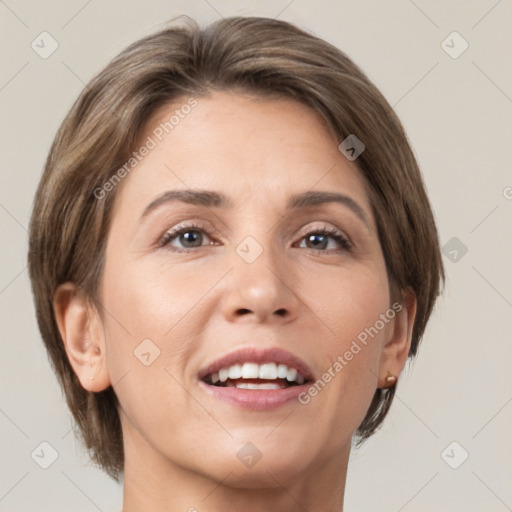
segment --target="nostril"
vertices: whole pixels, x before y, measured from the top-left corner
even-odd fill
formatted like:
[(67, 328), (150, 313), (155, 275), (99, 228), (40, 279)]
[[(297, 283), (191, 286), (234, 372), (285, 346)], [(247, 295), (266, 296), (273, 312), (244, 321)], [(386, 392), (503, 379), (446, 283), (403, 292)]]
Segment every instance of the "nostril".
[[(273, 313), (275, 314), (282, 317), (286, 316), (288, 313), (286, 309), (285, 308), (281, 308), (277, 310)], [(244, 308), (241, 308), (237, 310), (237, 314), (241, 315), (245, 315), (251, 313), (252, 313), (252, 311), (248, 309)]]

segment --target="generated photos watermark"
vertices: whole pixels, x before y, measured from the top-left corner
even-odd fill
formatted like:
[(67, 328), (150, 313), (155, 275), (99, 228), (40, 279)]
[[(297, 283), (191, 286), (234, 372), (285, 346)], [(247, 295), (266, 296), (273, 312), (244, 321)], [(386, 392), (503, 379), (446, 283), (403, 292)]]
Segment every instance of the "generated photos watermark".
[(149, 154), (173, 129), (180, 124), (183, 119), (187, 116), (198, 103), (196, 99), (192, 97), (179, 108), (175, 109), (167, 121), (160, 123), (145, 140), (138, 150), (133, 152), (132, 155), (125, 164), (121, 167), (100, 187), (95, 188), (93, 192), (94, 196), (97, 200), (102, 200)]
[(302, 405), (306, 405), (310, 403), (311, 399), (326, 387), (328, 383), (332, 381), (349, 363), (367, 344), (370, 338), (373, 339), (403, 308), (403, 304), (396, 302), (381, 315), (372, 326), (366, 328), (358, 334), (357, 339), (352, 340), (350, 347), (341, 356), (340, 354), (333, 363), (307, 390), (299, 394), (298, 399)]

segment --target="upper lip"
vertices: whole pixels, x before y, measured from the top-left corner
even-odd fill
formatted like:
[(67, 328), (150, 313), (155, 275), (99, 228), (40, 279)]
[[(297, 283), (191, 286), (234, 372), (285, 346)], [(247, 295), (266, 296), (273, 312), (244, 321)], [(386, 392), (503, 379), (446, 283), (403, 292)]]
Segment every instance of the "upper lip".
[(236, 364), (242, 364), (246, 362), (251, 362), (260, 364), (269, 363), (284, 364), (289, 367), (293, 367), (303, 376), (306, 381), (313, 380), (313, 375), (308, 365), (301, 359), (285, 349), (279, 348), (268, 348), (264, 349), (251, 347), (245, 347), (234, 351), (218, 359), (206, 367), (199, 371), (198, 377), (200, 380), (209, 375), (219, 371), (220, 369), (229, 367)]

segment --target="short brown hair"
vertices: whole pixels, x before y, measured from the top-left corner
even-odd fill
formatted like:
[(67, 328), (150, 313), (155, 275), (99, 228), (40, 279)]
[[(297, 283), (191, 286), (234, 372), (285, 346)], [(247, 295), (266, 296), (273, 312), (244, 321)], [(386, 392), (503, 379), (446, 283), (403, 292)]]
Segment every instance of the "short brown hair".
[[(401, 124), (388, 102), (364, 73), (340, 49), (286, 22), (258, 17), (234, 17), (220, 20), (202, 29), (189, 17), (181, 17), (159, 31), (132, 44), (112, 60), (83, 90), (60, 127), (51, 147), (36, 195), (30, 224), (28, 261), (39, 328), (50, 358), (84, 442), (92, 457), (112, 478), (119, 480), (125, 463), (117, 398), (112, 387), (98, 393), (87, 392), (81, 385), (68, 360), (54, 315), (52, 301), (57, 285), (69, 281), (75, 283), (94, 302), (101, 278), (110, 219), (116, 188), (100, 201), (94, 193), (129, 159), (145, 129), (149, 118), (161, 106), (188, 95), (203, 96), (214, 90), (240, 90), (262, 96), (282, 95), (307, 105), (323, 117), (340, 142), (353, 133), (364, 143), (365, 149), (355, 162), (360, 170), (373, 208), (390, 283), (397, 290), (412, 289), (417, 299), (417, 310), (409, 356), (414, 356), (444, 279), (444, 272), (434, 218), (418, 166)], [(377, 429), (389, 410), (394, 392), (394, 387), (387, 390), (377, 389), (367, 414), (357, 431), (360, 444)]]

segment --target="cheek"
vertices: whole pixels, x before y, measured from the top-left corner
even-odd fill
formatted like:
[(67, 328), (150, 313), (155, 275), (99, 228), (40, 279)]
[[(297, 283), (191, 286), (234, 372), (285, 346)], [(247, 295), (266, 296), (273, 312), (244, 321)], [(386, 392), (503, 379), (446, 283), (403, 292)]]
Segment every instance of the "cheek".
[[(222, 274), (217, 276), (215, 272), (185, 272), (177, 267), (154, 264), (148, 265), (133, 265), (125, 265), (126, 272), (120, 265), (105, 272), (106, 278), (103, 285), (105, 303), (111, 309), (112, 315), (124, 329), (124, 335), (128, 331), (133, 342), (140, 338), (154, 338), (158, 340), (173, 338), (173, 331), (179, 331), (181, 323), (198, 305)], [(179, 344), (179, 339), (174, 340)]]
[(345, 344), (375, 324), (381, 314), (389, 308), (389, 292), (388, 283), (384, 267), (379, 263), (371, 267), (360, 265), (353, 265), (335, 270), (331, 269), (306, 275), (302, 281), (303, 293), (310, 307), (316, 314), (330, 334), (329, 338), (331, 347), (342, 349)]
[(323, 401), (326, 410), (341, 411), (332, 418), (334, 423), (354, 421), (352, 428), (356, 428), (365, 415), (377, 385), (380, 356), (382, 347), (392, 325), (390, 321), (382, 323), (381, 317), (390, 308), (388, 283), (384, 268), (378, 267), (371, 271), (361, 268), (352, 267), (324, 276), (317, 274), (314, 280), (309, 278), (301, 284), (307, 289), (308, 303), (322, 322), (324, 336), (319, 337), (319, 350), (322, 354), (321, 382), (317, 385), (319, 400)]
[[(183, 381), (183, 371), (179, 361), (188, 359), (187, 351), (194, 351), (194, 340), (198, 338), (193, 330), (202, 328), (189, 320), (194, 314), (194, 307), (212, 285), (194, 281), (193, 285), (183, 272), (163, 272), (161, 268), (148, 266), (143, 268), (126, 263), (113, 265), (105, 269), (102, 297), (106, 311), (105, 334), (107, 349), (107, 363), (111, 381), (125, 416), (129, 419), (129, 423), (142, 432), (145, 428), (159, 430), (158, 420), (163, 411), (179, 410), (185, 407), (183, 391), (179, 383)], [(169, 428), (178, 427), (180, 419), (172, 414), (165, 414)]]
[(164, 389), (171, 393), (179, 390), (169, 390), (167, 386), (177, 384), (165, 373), (167, 368), (181, 383), (185, 378), (185, 364), (201, 342), (201, 337), (208, 319), (208, 294), (227, 271), (223, 268), (210, 268), (201, 270), (199, 266), (193, 271), (184, 271), (176, 265), (169, 265), (163, 262), (139, 265), (113, 258), (118, 263), (105, 268), (102, 299), (107, 310), (105, 328), (107, 347), (107, 362), (111, 378), (114, 383), (130, 372), (130, 382), (138, 382), (134, 395), (144, 396), (143, 390), (153, 394)]

